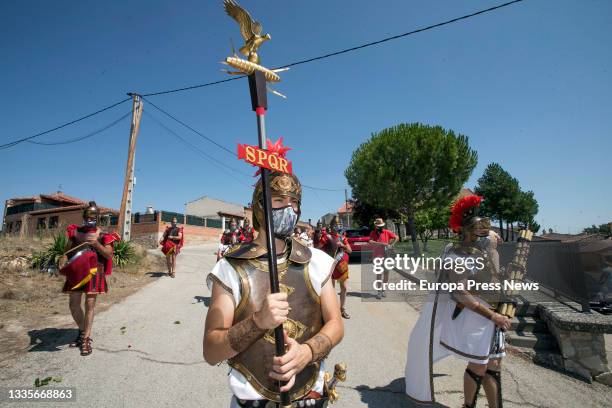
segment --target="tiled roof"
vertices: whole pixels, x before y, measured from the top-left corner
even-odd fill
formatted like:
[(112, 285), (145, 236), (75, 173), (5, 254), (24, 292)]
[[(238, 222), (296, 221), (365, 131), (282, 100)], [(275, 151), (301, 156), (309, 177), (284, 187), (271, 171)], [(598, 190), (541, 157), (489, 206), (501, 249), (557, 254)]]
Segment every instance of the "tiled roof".
[(354, 204), (353, 202), (349, 200), (348, 203), (346, 202), (339, 208), (337, 212), (340, 213), (348, 213), (346, 212), (352, 213), (354, 210)]
[(58, 191), (58, 192), (51, 194), (41, 194), (40, 197), (43, 198), (69, 203), (76, 204), (84, 204), (88, 202), (75, 197), (70, 196)]
[[(85, 202), (84, 204), (80, 204), (68, 206), (45, 209), (41, 210), (33, 211), (28, 214), (32, 215), (40, 215), (44, 214), (57, 213), (69, 211), (80, 210), (86, 208), (87, 204)], [(97, 206), (101, 213), (111, 213), (118, 216), (118, 211), (110, 208)]]

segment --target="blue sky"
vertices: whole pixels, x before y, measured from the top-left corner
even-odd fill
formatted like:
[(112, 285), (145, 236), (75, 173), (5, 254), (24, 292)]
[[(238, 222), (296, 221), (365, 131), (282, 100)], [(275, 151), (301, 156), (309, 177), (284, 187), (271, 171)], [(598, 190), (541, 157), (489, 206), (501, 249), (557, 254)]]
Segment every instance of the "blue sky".
[[(518, 179), (523, 189), (533, 190), (540, 205), (539, 223), (560, 232), (579, 232), (584, 226), (612, 221), (612, 97), (612, 46), (612, 2), (601, 0), (528, 0), (501, 10), (378, 46), (301, 66), (286, 72), (276, 88), (289, 97), (286, 101), (269, 94), (268, 135), (274, 139), (284, 136), (295, 171), (305, 185), (336, 189), (348, 188), (343, 174), (354, 149), (376, 131), (405, 121), (438, 124), (468, 136), (472, 147), (479, 152), (479, 163), (466, 186), (473, 187), (488, 163), (497, 162)], [(219, 62), (230, 53), (229, 37), (238, 45), (240, 38), (236, 23), (224, 14), (220, 0), (150, 1), (57, 1), (1, 2), (0, 7), (0, 49), (3, 59), (0, 80), (1, 143), (28, 136), (121, 100), (130, 91), (144, 93), (224, 79)], [(498, 2), (469, 0), (415, 1), (240, 1), (273, 37), (261, 49), (262, 62), (269, 66), (277, 66), (418, 28), (488, 7)], [(0, 152), (0, 199), (58, 190), (116, 208), (120, 202), (130, 122), (125, 120), (104, 133), (81, 142), (62, 146), (20, 145)], [(137, 147), (134, 211), (142, 211), (146, 206), (182, 212), (184, 203), (205, 195), (245, 204), (250, 201), (252, 179), (228, 171), (196, 154), (144, 115)], [(250, 108), (246, 79), (219, 85), (149, 99), (209, 137), (234, 150), (237, 142), (256, 144), (255, 118)], [(242, 172), (252, 174), (251, 167), (166, 118), (145, 102), (144, 109), (202, 150)], [(58, 141), (78, 137), (109, 124), (130, 110), (128, 102), (86, 121), (42, 137), (39, 141)], [(344, 192), (304, 190), (303, 219), (315, 218), (342, 205)]]

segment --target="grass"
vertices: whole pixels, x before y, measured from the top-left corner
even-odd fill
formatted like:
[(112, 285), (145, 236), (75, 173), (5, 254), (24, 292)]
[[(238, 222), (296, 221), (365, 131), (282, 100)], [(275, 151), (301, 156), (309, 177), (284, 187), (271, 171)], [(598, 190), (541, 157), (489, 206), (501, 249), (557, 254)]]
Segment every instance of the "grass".
[[(446, 239), (429, 239), (427, 246), (428, 246), (427, 251), (423, 251), (424, 245), (420, 240), (418, 241), (422, 254), (429, 257), (435, 257), (440, 256), (445, 245), (450, 241)], [(412, 241), (408, 237), (408, 239), (398, 243), (394, 246), (396, 251), (395, 253), (412, 255), (413, 251)]]

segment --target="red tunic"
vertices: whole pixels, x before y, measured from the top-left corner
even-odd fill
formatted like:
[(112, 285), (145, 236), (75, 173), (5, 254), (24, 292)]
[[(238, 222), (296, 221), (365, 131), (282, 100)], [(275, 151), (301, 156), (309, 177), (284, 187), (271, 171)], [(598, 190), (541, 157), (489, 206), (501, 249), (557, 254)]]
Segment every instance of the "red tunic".
[[(84, 292), (90, 294), (106, 293), (108, 290), (108, 284), (106, 280), (106, 275), (112, 274), (112, 257), (108, 260), (96, 252), (97, 260), (97, 270), (88, 282), (78, 288), (72, 290), (74, 281), (68, 276), (63, 288), (63, 292)], [(97, 234), (97, 228), (74, 225), (67, 226), (67, 235), (74, 246), (83, 241), (87, 234)], [(105, 246), (110, 244), (112, 249), (114, 242), (121, 240), (117, 233), (99, 233), (99, 241)]]
[(184, 243), (184, 238), (183, 227), (177, 227), (181, 236), (181, 240), (174, 240), (168, 238), (173, 228), (172, 226), (168, 226), (163, 234), (163, 238), (161, 243), (162, 247), (161, 250), (164, 255), (168, 255), (174, 253), (178, 255)]
[[(331, 241), (341, 241), (343, 245), (349, 245), (347, 238), (334, 233), (330, 234), (324, 234), (319, 241), (319, 248), (323, 250), (332, 257), (337, 256), (337, 253), (329, 253), (333, 251), (334, 246)], [(340, 259), (336, 259), (336, 264), (332, 275), (332, 279), (342, 281), (347, 280), (349, 275), (349, 270), (348, 266), (349, 256), (343, 249), (343, 253)]]

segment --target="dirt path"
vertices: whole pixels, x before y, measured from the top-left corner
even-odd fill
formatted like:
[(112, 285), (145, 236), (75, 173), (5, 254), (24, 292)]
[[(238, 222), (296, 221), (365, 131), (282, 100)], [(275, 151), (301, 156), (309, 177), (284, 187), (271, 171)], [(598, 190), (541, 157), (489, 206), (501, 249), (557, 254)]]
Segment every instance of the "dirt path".
[[(227, 364), (211, 367), (204, 362), (202, 356), (203, 322), (211, 296), (204, 283), (205, 276), (214, 264), (214, 245), (185, 248), (179, 260), (177, 279), (161, 278), (96, 316), (94, 327), (94, 354), (85, 358), (66, 346), (75, 332), (58, 330), (55, 334), (1, 373), (0, 388), (30, 386), (36, 377), (58, 376), (64, 379), (54, 386), (76, 387), (77, 402), (70, 405), (80, 407), (227, 407), (229, 402), (227, 383)], [(342, 360), (348, 364), (348, 380), (339, 387), (341, 399), (334, 407), (412, 407), (403, 394), (405, 356), (408, 336), (419, 314), (406, 302), (378, 302), (360, 292), (359, 265), (351, 265), (350, 291), (348, 305), (352, 318), (346, 322), (344, 341), (329, 356), (328, 365)], [(599, 407), (612, 405), (610, 389), (600, 384), (588, 384), (532, 364), (517, 357), (508, 356), (504, 368), (506, 407), (530, 406), (535, 407)], [(460, 386), (464, 365), (453, 359), (448, 359), (436, 367), (436, 389), (439, 406), (461, 406)], [(38, 403), (37, 407), (58, 406)], [(484, 407), (484, 396), (478, 405)]]

